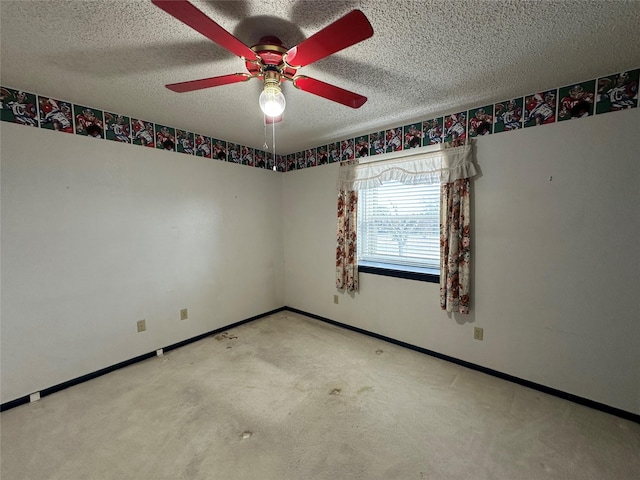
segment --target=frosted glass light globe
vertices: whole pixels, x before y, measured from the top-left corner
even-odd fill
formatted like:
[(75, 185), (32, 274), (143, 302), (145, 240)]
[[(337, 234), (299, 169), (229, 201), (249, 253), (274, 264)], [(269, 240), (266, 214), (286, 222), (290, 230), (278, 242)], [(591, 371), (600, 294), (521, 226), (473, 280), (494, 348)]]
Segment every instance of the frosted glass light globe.
[(265, 87), (265, 88), (259, 97), (259, 105), (264, 114), (269, 117), (277, 117), (281, 115), (285, 109), (286, 103), (285, 98), (280, 89)]

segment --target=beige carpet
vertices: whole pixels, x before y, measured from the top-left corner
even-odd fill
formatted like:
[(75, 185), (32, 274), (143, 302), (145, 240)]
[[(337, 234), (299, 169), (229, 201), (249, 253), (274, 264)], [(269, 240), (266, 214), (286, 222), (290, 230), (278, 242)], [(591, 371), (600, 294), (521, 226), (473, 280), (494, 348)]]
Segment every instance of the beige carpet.
[(391, 344), (289, 312), (280, 312), (46, 397), (36, 402), (1, 413), (1, 480), (169, 479), (274, 480), (332, 479), (488, 479), (637, 480), (640, 476), (640, 425)]

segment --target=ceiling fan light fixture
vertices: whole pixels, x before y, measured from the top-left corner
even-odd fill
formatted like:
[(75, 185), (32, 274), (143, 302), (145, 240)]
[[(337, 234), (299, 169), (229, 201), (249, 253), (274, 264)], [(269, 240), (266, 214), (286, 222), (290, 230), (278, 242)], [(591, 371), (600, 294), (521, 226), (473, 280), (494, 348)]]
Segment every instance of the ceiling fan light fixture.
[(268, 70), (264, 72), (264, 88), (259, 97), (259, 105), (264, 114), (269, 117), (277, 117), (282, 114), (286, 106), (286, 100), (281, 90), (280, 81), (281, 77), (280, 73), (274, 70)]
[(187, 0), (151, 0), (153, 4), (189, 27), (203, 35), (243, 60), (248, 73), (231, 74), (183, 82), (174, 83), (166, 85), (172, 91), (181, 93), (240, 82), (255, 78), (261, 78), (264, 82), (264, 89), (260, 96), (260, 106), (266, 117), (273, 123), (280, 121), (286, 103), (280, 87), (281, 80), (289, 80), (300, 90), (352, 108), (358, 108), (368, 101), (366, 97), (306, 76), (297, 75), (297, 69), (318, 61), (369, 38), (373, 35), (373, 28), (363, 12), (359, 10), (353, 10), (291, 48), (287, 48), (280, 39), (274, 36), (263, 36), (256, 45), (249, 47), (193, 5)]

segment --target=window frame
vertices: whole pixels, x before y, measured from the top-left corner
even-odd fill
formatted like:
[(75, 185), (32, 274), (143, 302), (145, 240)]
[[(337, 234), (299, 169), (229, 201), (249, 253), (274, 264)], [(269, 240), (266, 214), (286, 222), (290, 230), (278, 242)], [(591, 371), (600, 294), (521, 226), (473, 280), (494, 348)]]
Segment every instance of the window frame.
[(434, 283), (440, 283), (440, 273), (434, 269), (430, 269), (415, 267), (415, 271), (406, 270), (411, 267), (394, 265), (363, 261), (359, 261), (358, 266), (358, 272), (384, 276)]
[[(394, 263), (387, 263), (383, 261), (365, 260), (358, 258), (358, 272), (413, 280), (434, 283), (440, 283), (440, 268), (411, 265), (405, 265)], [(360, 211), (358, 217), (359, 223), (363, 219)], [(363, 241), (359, 234), (358, 236), (358, 244)], [(360, 257), (361, 252), (359, 247), (357, 255)], [(359, 200), (359, 210), (361, 207), (360, 198)], [(360, 192), (361, 195), (365, 192)]]

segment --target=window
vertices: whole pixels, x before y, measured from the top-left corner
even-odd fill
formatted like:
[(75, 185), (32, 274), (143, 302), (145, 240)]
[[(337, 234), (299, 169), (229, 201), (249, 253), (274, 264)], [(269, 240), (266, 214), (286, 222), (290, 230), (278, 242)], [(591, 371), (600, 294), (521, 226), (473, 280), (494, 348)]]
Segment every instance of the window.
[[(346, 285), (349, 292), (358, 290), (358, 272), (379, 274), (439, 283), (442, 275), (441, 292), (441, 305), (449, 311), (468, 312), (468, 302), (458, 302), (459, 297), (468, 299), (469, 269), (468, 258), (470, 253), (469, 236), (454, 245), (443, 244), (447, 258), (440, 259), (440, 195), (460, 198), (460, 205), (446, 213), (454, 222), (445, 220), (442, 228), (447, 239), (460, 232), (449, 225), (461, 225), (468, 235), (469, 225), (469, 179), (477, 174), (473, 156), (473, 143), (462, 146), (443, 144), (421, 147), (404, 151), (378, 155), (375, 159), (361, 159), (357, 162), (341, 164), (338, 172), (337, 187), (339, 194), (338, 223), (336, 255), (336, 286)], [(353, 225), (352, 210), (358, 199), (357, 225)], [(353, 254), (356, 239), (357, 259)], [(357, 192), (358, 196), (351, 196), (350, 192)]]
[(360, 191), (358, 202), (358, 259), (359, 271), (427, 281), (439, 281), (440, 251), (440, 236), (439, 232), (440, 216), (439, 210), (440, 196), (440, 184), (406, 185), (392, 180), (381, 185)]

